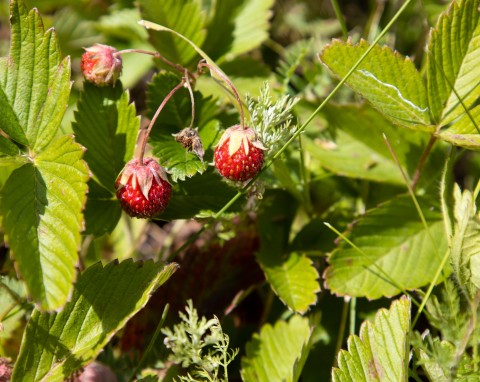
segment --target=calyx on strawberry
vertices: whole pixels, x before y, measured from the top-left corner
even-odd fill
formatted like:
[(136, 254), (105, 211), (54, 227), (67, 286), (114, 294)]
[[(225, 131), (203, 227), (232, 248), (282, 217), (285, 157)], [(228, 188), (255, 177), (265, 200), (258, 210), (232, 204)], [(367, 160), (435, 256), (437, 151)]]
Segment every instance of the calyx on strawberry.
[(119, 175), (116, 182), (116, 195), (120, 202), (123, 209), (132, 217), (145, 218), (152, 218), (165, 210), (170, 200), (172, 188), (169, 182), (164, 169), (153, 158), (143, 158), (143, 165), (139, 163), (139, 159), (133, 159), (127, 163), (122, 171)]
[(85, 48), (85, 52), (82, 56), (80, 66), (83, 74), (86, 80), (98, 86), (102, 86), (113, 85), (120, 76), (122, 71), (122, 58), (114, 54), (118, 51), (113, 47), (101, 44), (96, 44), (91, 47)]
[(214, 159), (215, 165), (222, 176), (234, 181), (245, 181), (251, 179), (261, 170), (264, 160), (264, 155), (263, 151), (266, 149), (258, 138), (255, 132), (252, 128), (244, 128), (240, 125), (236, 125), (227, 129), (222, 136), (214, 151)]

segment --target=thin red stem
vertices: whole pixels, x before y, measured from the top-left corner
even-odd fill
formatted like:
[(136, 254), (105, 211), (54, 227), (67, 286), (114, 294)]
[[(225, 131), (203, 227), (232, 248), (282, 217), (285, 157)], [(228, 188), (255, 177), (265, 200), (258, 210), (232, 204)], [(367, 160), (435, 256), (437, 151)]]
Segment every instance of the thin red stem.
[(186, 79), (182, 78), (181, 82), (171, 90), (167, 96), (165, 97), (155, 113), (146, 130), (146, 132), (143, 136), (142, 146), (140, 151), (138, 155), (138, 160), (140, 165), (143, 165), (143, 160), (147, 142), (149, 135), (154, 124), (160, 113), (168, 101), (180, 88), (184, 86)]
[(209, 64), (202, 60), (198, 64), (197, 68), (200, 74), (202, 72), (202, 68), (206, 67), (207, 68), (214, 72), (220, 77), (228, 84), (232, 91), (238, 103), (239, 107), (240, 119), (241, 125), (243, 129), (246, 129), (242, 102), (236, 88), (235, 87), (228, 77), (222, 72), (213, 66)]
[(113, 53), (115, 54), (112, 55), (117, 56), (121, 55), (125, 53), (137, 53), (149, 55), (159, 59), (165, 63), (178, 71), (183, 74), (187, 71), (189, 75), (190, 78), (195, 78), (193, 74), (181, 65), (174, 63), (163, 56), (158, 52), (148, 51), (149, 50), (135, 49), (126, 49)]

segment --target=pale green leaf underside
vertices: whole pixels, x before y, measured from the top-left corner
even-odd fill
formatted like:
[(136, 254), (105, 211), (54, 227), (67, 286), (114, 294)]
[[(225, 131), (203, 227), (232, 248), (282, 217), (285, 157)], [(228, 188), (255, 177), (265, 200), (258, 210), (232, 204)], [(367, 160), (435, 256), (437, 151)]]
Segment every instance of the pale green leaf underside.
[(476, 220), (476, 208), (472, 193), (468, 190), (461, 192), (459, 186), (455, 185), (454, 189), (455, 203), (454, 213), (455, 219), (451, 241), (451, 254), (450, 252), (452, 266), (459, 284), (464, 288), (471, 298), (474, 298), (478, 287), (478, 274), (476, 273), (475, 264), (478, 258), (478, 248), (480, 248), (480, 225)]
[(463, 1), (453, 2), (448, 11), (439, 18), (436, 28), (432, 31), (431, 38), (428, 48), (428, 92), (432, 113), (441, 126), (445, 126), (465, 113), (465, 108), (469, 109), (473, 105), (480, 95), (480, 80), (478, 76), (478, 69), (480, 65), (480, 13), (478, 9), (480, 1), (476, 0), (465, 0)]
[[(395, 123), (407, 127), (429, 131), (433, 131), (434, 127), (430, 125), (430, 120), (426, 89), (419, 73), (411, 61), (386, 47), (375, 46), (368, 56), (346, 82), (354, 91), (362, 95), (378, 110)], [(342, 79), (369, 47), (369, 44), (363, 40), (354, 46), (350, 41), (346, 42), (335, 40), (319, 55), (322, 62), (327, 65), (337, 77)]]
[(332, 133), (332, 137), (325, 136), (324, 138), (307, 139), (305, 145), (311, 155), (320, 161), (323, 166), (338, 175), (404, 185), (404, 180), (397, 164), (391, 154), (385, 141), (384, 134), (392, 146), (398, 160), (407, 174), (413, 173), (426, 141), (424, 140), (426, 134), (397, 128), (388, 121), (382, 115), (366, 105), (360, 107), (353, 105), (328, 106), (325, 111), (327, 120), (335, 129)]
[(122, 87), (119, 83), (114, 87), (98, 87), (86, 82), (78, 103), (78, 109), (75, 113), (75, 120), (73, 127), (77, 142), (86, 147), (85, 159), (96, 180), (113, 195), (115, 191), (115, 180), (124, 166), (133, 156), (138, 132), (140, 125), (140, 120), (136, 115), (135, 105), (130, 103), (130, 98), (128, 92), (124, 92)]
[[(190, 0), (162, 0), (161, 2), (154, 0), (140, 0), (139, 2), (141, 13), (143, 18), (150, 21), (172, 29), (188, 39), (197, 46), (201, 46), (205, 38), (205, 28), (206, 14), (200, 9), (200, 5), (198, 1)], [(150, 36), (151, 41), (155, 48), (163, 55), (174, 62), (184, 65), (187, 65), (197, 54), (189, 43), (169, 33), (164, 33), (152, 32)]]
[(83, 149), (68, 135), (56, 140), (30, 163), (25, 164), (13, 172), (3, 188), (1, 196), (4, 229), (19, 271), (26, 283), (29, 294), (41, 309), (53, 310), (63, 306), (70, 294), (75, 275), (75, 267), (80, 241), (80, 231), (82, 230), (83, 216), (81, 212), (85, 202), (89, 174), (86, 164), (82, 159)]
[(0, 128), (6, 132), (12, 139), (33, 149), (38, 152), (42, 149), (53, 139), (66, 108), (70, 90), (70, 65), (69, 58), (65, 58), (61, 63), (56, 37), (52, 28), (45, 32), (40, 16), (36, 10), (28, 12), (22, 3), (13, 0), (10, 6), (12, 27), (10, 53), (8, 59), (0, 59), (0, 103), (2, 110), (0, 121)]
[(359, 336), (353, 335), (348, 338), (348, 351), (341, 350), (338, 356), (338, 368), (332, 369), (332, 378), (334, 382), (356, 382), (360, 381), (371, 382), (394, 382), (405, 381), (407, 377), (406, 363), (407, 351), (406, 343), (410, 325), (410, 300), (404, 296), (399, 300), (393, 302), (389, 310), (383, 309), (376, 313), (374, 323), (367, 321), (361, 325)]
[(246, 354), (241, 361), (241, 374), (243, 382), (296, 382), (295, 376), (299, 376), (299, 371), (295, 368), (297, 362), (305, 355), (301, 353), (307, 349), (311, 334), (308, 319), (295, 315), (290, 319), (288, 323), (284, 321), (278, 321), (273, 327), (269, 324), (264, 325), (261, 330), (260, 334), (255, 334), (252, 339), (246, 346)]
[(480, 150), (480, 135), (477, 129), (480, 125), (480, 106), (476, 106), (467, 113), (464, 114), (448, 128), (440, 131), (440, 138), (455, 145), (475, 150)]
[(386, 203), (370, 211), (353, 226), (352, 233), (349, 238), (363, 253), (351, 247), (346, 243), (332, 253), (328, 260), (330, 265), (326, 270), (324, 275), (326, 283), (331, 291), (340, 295), (359, 296), (375, 299), (384, 296), (392, 296), (400, 292), (402, 288), (407, 290), (421, 287), (432, 281), (443, 256), (448, 247), (441, 215), (437, 207), (432, 205), (427, 200), (419, 201), (426, 219), (429, 232), (423, 226), (413, 203), (409, 196), (402, 196)]
[(265, 274), (266, 278), (273, 290), (289, 309), (299, 313), (305, 313), (311, 305), (315, 304), (317, 300), (316, 294), (321, 290), (318, 281), (319, 275), (313, 264), (311, 259), (306, 256), (295, 253), (291, 253), (287, 258), (283, 258), (277, 254), (273, 255), (269, 254), (259, 253), (257, 259)]
[(19, 381), (63, 381), (83, 365), (93, 360), (114, 334), (125, 325), (128, 320), (146, 304), (151, 294), (173, 274), (177, 267), (174, 263), (166, 266), (151, 261), (134, 263), (131, 259), (121, 263), (113, 262), (103, 267), (99, 262), (82, 273), (74, 287), (72, 298), (60, 313), (41, 313), (35, 310), (27, 326), (21, 349), (15, 366), (12, 382)]

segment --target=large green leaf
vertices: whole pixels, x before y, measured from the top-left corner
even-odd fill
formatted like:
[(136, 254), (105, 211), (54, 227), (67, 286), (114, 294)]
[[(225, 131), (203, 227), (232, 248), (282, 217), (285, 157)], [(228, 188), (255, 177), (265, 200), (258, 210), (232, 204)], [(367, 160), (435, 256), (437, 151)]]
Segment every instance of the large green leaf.
[(331, 254), (328, 260), (330, 265), (326, 270), (324, 276), (327, 285), (333, 292), (341, 295), (358, 296), (363, 296), (373, 299), (383, 296), (392, 296), (398, 293), (403, 289), (415, 289), (427, 284), (432, 281), (443, 256), (447, 248), (447, 241), (441, 214), (438, 207), (425, 199), (419, 201), (427, 223), (427, 229), (423, 226), (416, 209), (409, 196), (402, 196), (383, 204), (369, 212), (353, 226), (349, 239), (354, 243), (357, 248), (353, 248), (348, 244), (343, 242), (341, 246)]
[(435, 28), (432, 32), (428, 50), (429, 54), (427, 71), (428, 75), (428, 94), (431, 111), (435, 119), (441, 126), (445, 126), (466, 112), (465, 108), (470, 109), (480, 95), (480, 83), (477, 70), (480, 65), (480, 13), (478, 9), (480, 5), (480, 0), (453, 1), (447, 12), (441, 15)]
[(410, 300), (404, 296), (399, 300), (393, 302), (389, 310), (382, 309), (376, 313), (374, 323), (367, 321), (361, 325), (359, 336), (353, 335), (348, 338), (348, 351), (341, 350), (338, 356), (338, 368), (332, 369), (332, 378), (334, 382), (355, 382), (359, 381), (372, 382), (398, 382), (407, 380), (408, 372), (406, 366), (408, 362), (407, 337), (410, 327)]
[(28, 292), (41, 309), (59, 309), (70, 295), (76, 272), (77, 254), (80, 244), (80, 234), (83, 224), (83, 216), (81, 212), (85, 202), (89, 173), (86, 165), (82, 158), (84, 150), (68, 135), (55, 140), (45, 151), (38, 155), (30, 162), (15, 170), (8, 179), (0, 195), (4, 229), (19, 271), (26, 283)]
[(217, 60), (222, 57), (226, 57), (230, 58), (247, 52), (257, 47), (268, 38), (269, 21), (272, 14), (271, 8), (274, 2), (273, 0), (225, 0), (213, 2), (213, 9), (211, 10), (213, 17), (209, 20), (206, 39), (203, 45), (204, 49), (213, 59)]
[[(413, 174), (418, 162), (427, 143), (428, 135), (421, 132), (413, 132), (395, 127), (379, 113), (367, 106), (346, 105), (342, 106), (328, 106), (325, 110), (325, 115), (330, 125), (335, 130), (331, 130), (322, 138), (318, 137), (318, 131), (312, 131), (312, 139), (305, 139), (305, 147), (312, 156), (319, 160), (322, 165), (329, 170), (339, 175), (397, 184), (404, 184), (404, 180), (398, 167), (387, 146), (384, 136), (387, 138), (392, 147), (399, 162), (407, 174)], [(429, 168), (428, 171), (437, 170)]]
[[(406, 58), (386, 47), (375, 46), (368, 56), (346, 82), (354, 91), (362, 95), (377, 109), (394, 123), (411, 128), (429, 131), (433, 131), (434, 127), (430, 125), (430, 118), (426, 88), (419, 73), (410, 59)], [(369, 44), (363, 40), (354, 45), (349, 41), (334, 40), (331, 44), (326, 47), (320, 55), (321, 59), (337, 77), (343, 78), (365, 52), (369, 48)]]
[(75, 285), (71, 300), (60, 313), (42, 313), (35, 309), (27, 326), (21, 349), (13, 372), (12, 381), (63, 381), (82, 366), (94, 359), (115, 333), (124, 326), (127, 321), (146, 304), (151, 294), (175, 272), (177, 265), (173, 263), (166, 266), (151, 261), (134, 263), (131, 259), (121, 263), (113, 262), (104, 267), (101, 263), (95, 264), (82, 273)]
[[(142, 16), (146, 20), (172, 29), (184, 36), (198, 46), (201, 46), (205, 38), (205, 22), (206, 16), (205, 12), (201, 10), (199, 1), (195, 0), (140, 0), (139, 4)], [(198, 55), (189, 43), (169, 33), (160, 32), (162, 33), (152, 32), (150, 36), (151, 41), (155, 48), (164, 56), (174, 62), (183, 65), (188, 64)]]
[(140, 119), (136, 115), (135, 105), (131, 104), (128, 92), (124, 92), (121, 85), (117, 83), (116, 87), (98, 87), (86, 82), (78, 102), (73, 129), (76, 135), (76, 140), (86, 148), (85, 158), (94, 177), (104, 188), (113, 194), (115, 190), (115, 180), (124, 166), (133, 156), (137, 136), (140, 125)]
[(273, 327), (269, 324), (264, 325), (261, 330), (260, 334), (255, 334), (252, 339), (246, 346), (246, 354), (241, 360), (241, 374), (243, 382), (294, 382), (298, 381), (303, 366), (310, 349), (310, 340), (312, 332), (309, 325), (308, 319), (295, 315), (290, 319), (288, 323), (284, 321), (278, 321)]
[(2, 112), (0, 114), (0, 126), (14, 141), (28, 146), (36, 152), (41, 151), (54, 138), (64, 114), (68, 101), (70, 89), (70, 62), (68, 57), (61, 61), (59, 53), (57, 40), (53, 28), (45, 32), (40, 16), (35, 8), (28, 13), (23, 3), (14, 0), (10, 3), (11, 25), (11, 43), (9, 57), (0, 60), (0, 103)]

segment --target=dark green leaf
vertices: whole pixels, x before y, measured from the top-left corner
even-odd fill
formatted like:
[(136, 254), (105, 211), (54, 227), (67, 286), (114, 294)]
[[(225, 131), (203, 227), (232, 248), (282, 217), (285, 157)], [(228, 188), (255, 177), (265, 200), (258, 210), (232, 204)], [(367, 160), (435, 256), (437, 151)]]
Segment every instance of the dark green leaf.
[(136, 114), (135, 106), (129, 103), (129, 94), (123, 90), (119, 82), (115, 87), (98, 87), (86, 82), (78, 104), (78, 109), (75, 113), (76, 120), (73, 124), (73, 129), (76, 135), (76, 140), (86, 148), (85, 158), (95, 178), (105, 189), (110, 191), (113, 196), (115, 192), (115, 181), (119, 173), (127, 162), (133, 157), (140, 121)]

